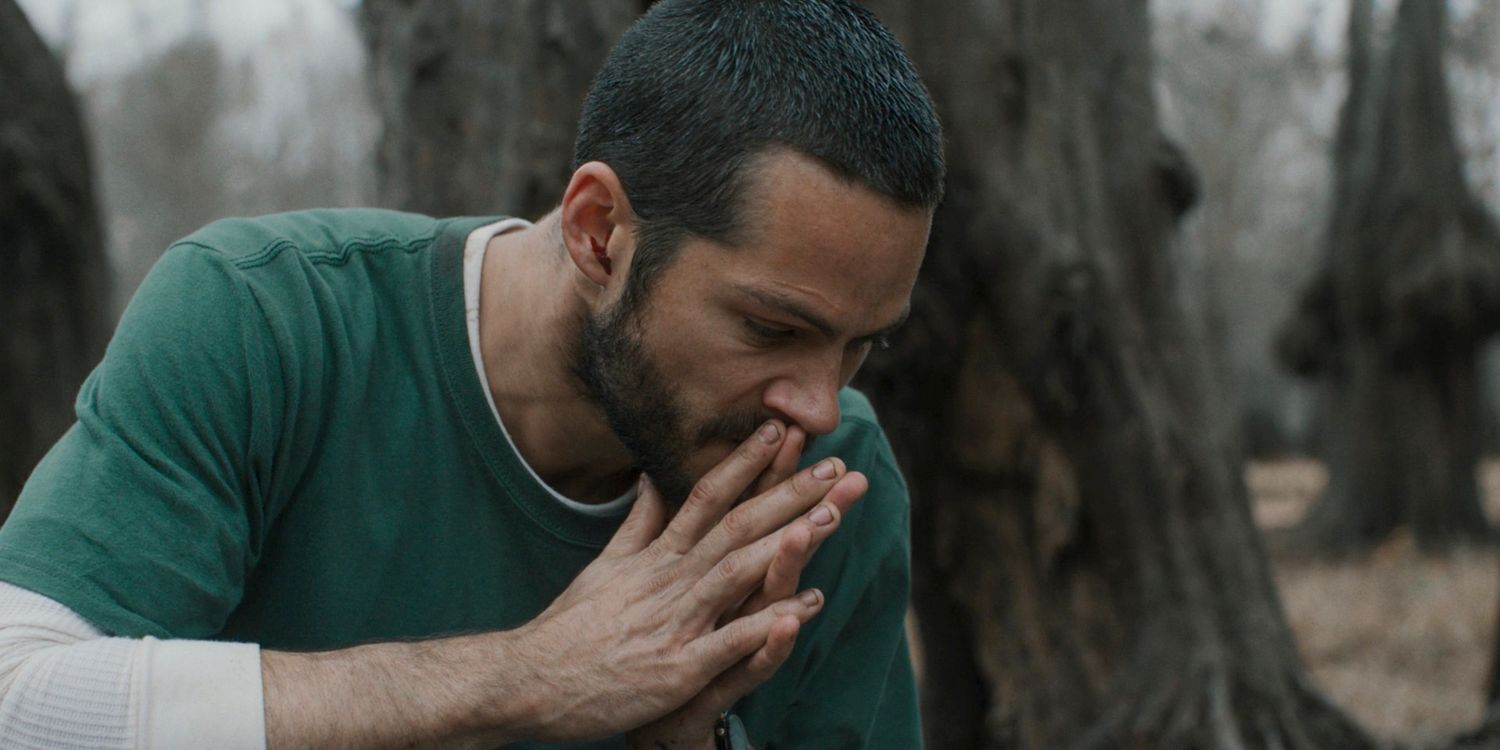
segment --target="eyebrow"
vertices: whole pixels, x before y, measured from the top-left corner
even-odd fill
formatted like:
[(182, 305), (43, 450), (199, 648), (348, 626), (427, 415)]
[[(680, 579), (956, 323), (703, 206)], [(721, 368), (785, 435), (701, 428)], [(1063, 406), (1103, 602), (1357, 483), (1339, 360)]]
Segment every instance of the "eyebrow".
[[(837, 327), (809, 308), (791, 297), (775, 291), (747, 286), (736, 286), (739, 292), (763, 304), (800, 319), (808, 325), (816, 329), (826, 337), (837, 338), (839, 334)], [(889, 335), (904, 324), (909, 316), (911, 309), (909, 301), (894, 322), (874, 332), (855, 338), (855, 343), (878, 339)]]

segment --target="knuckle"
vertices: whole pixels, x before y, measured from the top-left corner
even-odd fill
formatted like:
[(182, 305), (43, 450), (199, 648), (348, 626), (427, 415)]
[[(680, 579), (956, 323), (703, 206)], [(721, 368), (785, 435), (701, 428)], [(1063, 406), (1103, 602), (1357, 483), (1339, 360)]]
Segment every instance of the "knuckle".
[(746, 666), (747, 676), (751, 682), (758, 684), (771, 676), (780, 665), (780, 660), (773, 657), (765, 658), (756, 657), (747, 661)]
[(635, 556), (640, 562), (648, 564), (653, 563), (661, 559), (666, 552), (661, 541), (658, 540), (642, 548)]
[(645, 590), (649, 596), (659, 596), (671, 588), (677, 579), (676, 575), (671, 570), (666, 571), (662, 571), (652, 574), (646, 581), (645, 586)]
[(753, 622), (748, 619), (743, 619), (728, 625), (727, 642), (733, 651), (742, 654), (746, 654), (758, 648), (760, 643), (756, 636), (756, 630)]
[(794, 559), (801, 556), (808, 546), (811, 540), (812, 532), (806, 523), (800, 523), (791, 526), (784, 533), (780, 546), (782, 551), (788, 556)]
[(751, 534), (753, 525), (747, 511), (740, 508), (725, 515), (720, 524), (722, 531), (730, 541), (739, 544), (748, 541), (747, 537)]
[(715, 574), (719, 582), (723, 584), (730, 584), (736, 582), (739, 578), (745, 566), (739, 556), (731, 555), (720, 561), (715, 567)]
[(747, 639), (745, 620), (737, 620), (724, 627), (722, 643), (725, 649), (732, 654), (740, 654), (745, 650), (744, 643)]
[(792, 477), (790, 484), (793, 493), (798, 497), (805, 498), (815, 496), (821, 497), (823, 493), (819, 491), (823, 482), (812, 475), (811, 468), (799, 472)]
[(702, 506), (711, 504), (720, 496), (716, 478), (711, 474), (701, 478), (694, 486), (688, 497), (688, 502)]

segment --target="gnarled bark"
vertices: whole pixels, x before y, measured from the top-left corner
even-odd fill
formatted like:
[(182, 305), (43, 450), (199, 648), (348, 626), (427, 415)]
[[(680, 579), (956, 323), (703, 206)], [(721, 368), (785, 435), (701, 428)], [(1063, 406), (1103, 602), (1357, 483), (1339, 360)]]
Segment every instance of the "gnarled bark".
[(1195, 201), (1192, 169), (1157, 128), (1146, 4), (1099, 0), (944, 0), (915, 6), (890, 1), (868, 3), (902, 36), (937, 100), (949, 133), (950, 196), (939, 212), (909, 331), (864, 379), (913, 482), (915, 603), (929, 661), (923, 683), (924, 719), (932, 748), (1364, 748), (1374, 744), (1308, 682), (1298, 659), (1249, 509), (1238, 450), (1218, 431), (1206, 353), (1181, 306), (1170, 250), (1177, 220)]
[(362, 27), (369, 47), (374, 96), (383, 124), (377, 167), (381, 205), (441, 215), (503, 213), (534, 218), (554, 206), (571, 173), (573, 142), (583, 97), (609, 49), (642, 9), (640, 0), (515, 0), (499, 3), (470, 0), (366, 0), (361, 8)]
[(88, 146), (79, 109), (61, 66), (12, 0), (0, 0), (0, 131), (0, 519), (7, 515), (32, 467), (73, 421), (72, 405), (79, 386), (101, 354), (108, 324), (107, 267), (93, 194)]
[(1377, 545), (1399, 526), (1409, 526), (1424, 549), (1440, 549), (1461, 542), (1488, 542), (1493, 535), (1481, 508), (1476, 478), (1481, 434), (1477, 361), (1480, 346), (1500, 325), (1500, 230), (1465, 184), (1451, 117), (1443, 63), (1446, 34), (1446, 2), (1404, 0), (1398, 11), (1392, 44), (1382, 61), (1373, 53), (1371, 0), (1358, 0), (1352, 5), (1349, 32), (1350, 86), (1335, 145), (1333, 202), (1326, 264), (1281, 337), (1279, 354), (1294, 370), (1323, 380), (1328, 420), (1324, 443), (1331, 476), (1326, 494), (1288, 540), (1294, 547), (1324, 553), (1359, 551)]

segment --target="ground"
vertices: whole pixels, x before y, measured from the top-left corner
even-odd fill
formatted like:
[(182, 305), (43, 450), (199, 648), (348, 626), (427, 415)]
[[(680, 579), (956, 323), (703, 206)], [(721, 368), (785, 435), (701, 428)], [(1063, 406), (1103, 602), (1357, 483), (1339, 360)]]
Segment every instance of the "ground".
[[(1500, 576), (1500, 555), (1493, 551), (1468, 550), (1437, 558), (1419, 555), (1409, 537), (1396, 537), (1368, 557), (1339, 563), (1274, 558), (1273, 563), (1287, 613), (1304, 659), (1316, 682), (1379, 737), (1404, 744), (1425, 742), (1478, 726), (1483, 711), (1485, 690), (1494, 643)], [(1297, 521), (1327, 481), (1321, 464), (1303, 459), (1250, 464), (1246, 472), (1258, 523), (1265, 529), (1283, 528)], [(1500, 519), (1500, 461), (1487, 461), (1480, 474), (1491, 519)]]

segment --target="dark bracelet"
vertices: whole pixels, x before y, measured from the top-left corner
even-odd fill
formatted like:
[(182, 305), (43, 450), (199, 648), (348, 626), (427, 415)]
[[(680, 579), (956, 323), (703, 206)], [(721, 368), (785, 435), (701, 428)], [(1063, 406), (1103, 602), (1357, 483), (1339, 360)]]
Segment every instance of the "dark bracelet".
[(733, 750), (730, 738), (728, 716), (728, 712), (722, 712), (715, 723), (714, 732), (715, 750)]
[(726, 712), (721, 714), (714, 727), (715, 750), (750, 750), (750, 745), (743, 724), (739, 718)]

